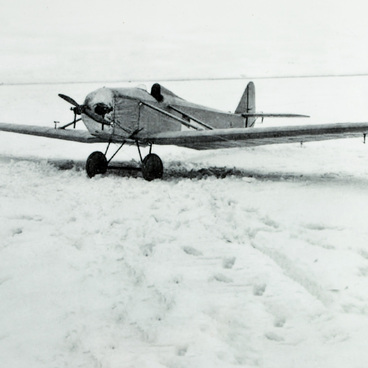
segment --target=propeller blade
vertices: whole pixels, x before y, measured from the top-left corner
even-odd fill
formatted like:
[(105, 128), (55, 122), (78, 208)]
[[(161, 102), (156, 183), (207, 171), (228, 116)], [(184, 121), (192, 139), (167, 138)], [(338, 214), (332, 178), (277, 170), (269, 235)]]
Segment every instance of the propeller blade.
[(63, 99), (76, 107), (79, 107), (80, 106), (75, 100), (70, 97), (63, 94), (59, 94), (57, 95)]

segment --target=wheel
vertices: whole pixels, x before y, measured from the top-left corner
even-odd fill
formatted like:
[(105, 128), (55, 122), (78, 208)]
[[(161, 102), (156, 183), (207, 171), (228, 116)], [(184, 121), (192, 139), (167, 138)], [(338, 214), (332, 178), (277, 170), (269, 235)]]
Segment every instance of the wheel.
[(87, 175), (91, 178), (95, 176), (97, 174), (102, 174), (106, 173), (108, 164), (105, 156), (102, 152), (96, 151), (89, 156), (86, 162), (86, 169)]
[(151, 180), (162, 178), (163, 174), (163, 165), (161, 160), (159, 156), (155, 154), (148, 154), (144, 159), (142, 165), (142, 174), (144, 179), (148, 181), (153, 181)]

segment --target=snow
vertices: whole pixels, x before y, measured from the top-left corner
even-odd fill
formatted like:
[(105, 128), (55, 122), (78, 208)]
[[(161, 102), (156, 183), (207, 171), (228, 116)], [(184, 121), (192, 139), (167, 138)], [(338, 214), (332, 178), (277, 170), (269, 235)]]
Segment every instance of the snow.
[[(138, 175), (129, 176), (114, 170), (103, 176), (88, 179), (84, 170), (84, 161), (90, 152), (104, 147), (0, 133), (0, 217), (0, 354), (2, 365), (13, 368), (34, 367), (150, 367), (309, 367), (367, 367), (368, 309), (368, 232), (366, 227), (368, 186), (367, 149), (360, 139), (213, 151), (195, 151), (170, 147), (154, 147), (162, 158), (166, 169), (164, 179), (147, 183)], [(362, 121), (366, 115), (367, 78), (335, 78), (256, 80), (258, 111), (311, 113), (311, 120), (287, 120), (287, 124)], [(69, 107), (56, 93), (66, 93), (81, 103), (86, 94), (100, 86), (76, 85), (0, 86), (0, 121), (52, 125), (55, 118), (67, 122), (72, 119)], [(170, 82), (164, 85), (184, 98), (228, 111), (235, 108), (246, 85), (245, 81)], [(119, 161), (137, 160), (137, 155), (133, 146), (118, 154)], [(266, 120), (265, 127), (286, 122)]]

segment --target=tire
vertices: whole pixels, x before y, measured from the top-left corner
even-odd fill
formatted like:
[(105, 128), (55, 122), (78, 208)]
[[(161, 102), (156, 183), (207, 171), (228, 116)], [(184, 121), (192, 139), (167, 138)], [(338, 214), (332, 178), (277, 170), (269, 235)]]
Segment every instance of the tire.
[(144, 179), (148, 181), (151, 181), (155, 179), (159, 179), (162, 178), (163, 174), (163, 165), (161, 160), (159, 156), (155, 154), (148, 154), (144, 159), (142, 165), (142, 174)]
[(86, 162), (86, 170), (88, 177), (92, 178), (93, 177), (97, 174), (102, 174), (106, 173), (108, 164), (105, 156), (102, 152), (96, 151), (95, 150), (88, 158)]

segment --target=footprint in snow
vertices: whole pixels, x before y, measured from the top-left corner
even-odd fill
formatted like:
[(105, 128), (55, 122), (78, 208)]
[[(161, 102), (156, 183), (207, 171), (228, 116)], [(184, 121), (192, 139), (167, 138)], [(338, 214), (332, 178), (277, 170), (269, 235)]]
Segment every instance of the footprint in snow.
[(360, 249), (358, 253), (361, 256), (366, 259), (368, 259), (368, 252), (366, 250), (362, 249)]
[(23, 232), (22, 228), (15, 228), (14, 230), (13, 228), (12, 235), (13, 236), (14, 236), (22, 234)]
[(223, 259), (222, 264), (223, 268), (227, 269), (231, 269), (234, 265), (236, 260), (236, 257), (227, 257)]
[(142, 246), (140, 246), (140, 249), (143, 255), (147, 257), (151, 255), (153, 252), (154, 246), (156, 245), (149, 243), (151, 244), (146, 244)]
[(277, 327), (281, 328), (282, 327), (285, 325), (286, 321), (287, 320), (283, 317), (277, 317), (274, 322), (274, 326)]
[(178, 346), (176, 351), (178, 356), (183, 356), (187, 353), (188, 347), (189, 346), (180, 346), (179, 348)]
[(183, 251), (189, 255), (196, 256), (202, 256), (203, 254), (198, 250), (192, 247), (188, 246), (185, 246), (181, 249), (183, 249)]
[(222, 274), (216, 274), (213, 276), (213, 280), (220, 282), (229, 283), (233, 282), (234, 281), (230, 278)]
[(363, 277), (367, 277), (368, 275), (368, 267), (360, 267), (359, 269), (359, 273), (358, 275)]
[(257, 284), (253, 286), (253, 295), (258, 296), (262, 296), (264, 293), (266, 289), (266, 284), (264, 283), (260, 283), (262, 284)]
[(263, 223), (267, 226), (272, 228), (277, 229), (279, 228), (279, 224), (275, 221), (272, 219), (268, 217), (265, 217), (261, 219)]
[(269, 340), (277, 342), (281, 342), (285, 340), (284, 339), (282, 336), (280, 336), (273, 332), (267, 332), (266, 334), (265, 332), (265, 337)]

